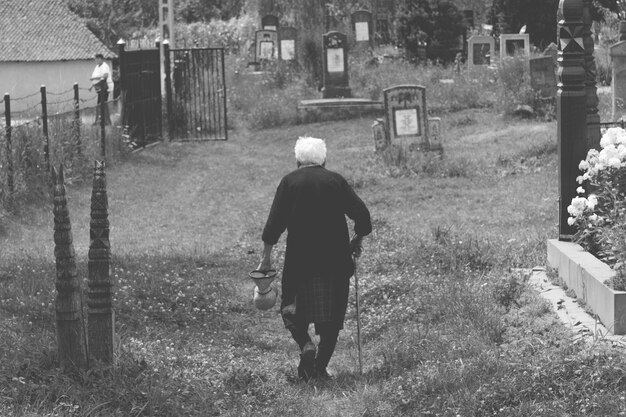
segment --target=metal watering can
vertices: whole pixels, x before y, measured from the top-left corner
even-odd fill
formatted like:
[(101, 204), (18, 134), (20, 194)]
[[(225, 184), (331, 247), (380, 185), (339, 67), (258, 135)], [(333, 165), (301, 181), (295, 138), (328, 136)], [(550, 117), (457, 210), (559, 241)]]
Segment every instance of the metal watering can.
[(257, 309), (265, 311), (271, 308), (275, 305), (278, 296), (276, 288), (272, 284), (277, 274), (276, 270), (263, 271), (255, 270), (248, 274), (255, 284), (253, 300), (254, 304)]

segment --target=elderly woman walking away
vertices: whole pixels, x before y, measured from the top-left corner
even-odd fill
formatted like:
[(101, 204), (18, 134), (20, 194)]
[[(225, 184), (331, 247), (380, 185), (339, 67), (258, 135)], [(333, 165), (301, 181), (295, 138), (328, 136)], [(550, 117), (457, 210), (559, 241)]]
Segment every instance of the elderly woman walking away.
[[(283, 177), (278, 186), (262, 236), (264, 244), (263, 254), (258, 270), (265, 271), (271, 270), (271, 251), (283, 232), (287, 230), (285, 261), (282, 276), (282, 293), (281, 312), (284, 324), (300, 348), (299, 378), (307, 381), (312, 378), (327, 379), (331, 377), (326, 369), (335, 348), (339, 332), (343, 327), (349, 292), (349, 278), (355, 273), (352, 255), (360, 256), (362, 238), (372, 232), (370, 214), (365, 204), (341, 175), (325, 168), (326, 156), (326, 145), (322, 139), (306, 137), (296, 140), (295, 151), (297, 169)], [(319, 347), (312, 342), (308, 329), (311, 322), (315, 324), (315, 333), (319, 336)], [(350, 240), (346, 215), (354, 221), (354, 238)]]

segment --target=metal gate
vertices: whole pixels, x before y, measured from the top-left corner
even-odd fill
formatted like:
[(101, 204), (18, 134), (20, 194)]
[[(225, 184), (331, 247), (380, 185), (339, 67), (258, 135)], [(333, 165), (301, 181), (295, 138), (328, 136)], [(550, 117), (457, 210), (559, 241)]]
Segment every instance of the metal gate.
[(133, 147), (140, 147), (152, 142), (159, 140), (162, 135), (162, 108), (159, 49), (152, 49), (125, 51), (120, 48), (120, 77), (122, 84), (122, 124), (128, 130), (128, 134), (133, 142)]
[(227, 123), (224, 48), (193, 48), (191, 49), (171, 49), (167, 52), (165, 61), (168, 116), (169, 120), (169, 132), (171, 140), (227, 140)]

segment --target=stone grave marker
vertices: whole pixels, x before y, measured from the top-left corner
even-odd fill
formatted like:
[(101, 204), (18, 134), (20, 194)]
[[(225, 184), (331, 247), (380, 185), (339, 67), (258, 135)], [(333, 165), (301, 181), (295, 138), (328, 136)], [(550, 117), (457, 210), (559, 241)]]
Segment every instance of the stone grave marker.
[(544, 49), (543, 54), (545, 56), (549, 56), (553, 59), (555, 70), (555, 74), (556, 72), (557, 61), (558, 53), (558, 48), (556, 44), (552, 42)]
[(392, 1), (388, 0), (376, 0), (375, 7), (375, 17), (373, 22), (374, 26), (374, 36), (377, 43), (388, 43), (390, 40), (390, 22), (392, 14)]
[(354, 29), (355, 39), (357, 47), (370, 47), (372, 38), (371, 34), (372, 32), (372, 16), (371, 12), (364, 10), (359, 10), (354, 12), (351, 16), (353, 31)]
[(293, 27), (284, 27), (280, 26), (278, 32), (279, 46), (279, 59), (286, 61), (295, 61), (297, 56), (296, 52), (297, 38), (297, 30)]
[(264, 16), (261, 19), (261, 24), (262, 30), (267, 30), (278, 31), (279, 25), (279, 21), (278, 17), (274, 15), (269, 14)]
[(443, 150), (441, 134), (441, 117), (432, 117), (428, 119), (428, 137), (427, 141), (429, 150)]
[(376, 152), (381, 152), (385, 150), (389, 145), (389, 137), (387, 134), (387, 130), (383, 119), (376, 119), (372, 125), (372, 131), (374, 139), (374, 146)]
[(406, 141), (410, 143), (416, 143), (423, 147), (428, 147), (427, 139), (428, 133), (425, 91), (425, 87), (416, 85), (400, 85), (383, 90), (385, 115), (385, 125), (388, 133), (389, 141), (392, 143), (397, 140)]
[(323, 90), (323, 98), (348, 98), (352, 96), (349, 86), (348, 61), (348, 51), (347, 38), (345, 34), (336, 31), (332, 31), (323, 35)]
[(611, 62), (612, 78), (611, 86), (612, 96), (612, 120), (615, 121), (620, 119), (626, 115), (626, 41), (620, 41), (609, 47), (609, 53)]
[(471, 71), (477, 67), (483, 67), (490, 66), (495, 60), (494, 53), (495, 55), (495, 40), (492, 36), (476, 35), (470, 37), (468, 41), (468, 70)]
[(524, 56), (529, 57), (530, 55), (530, 51), (529, 34), (501, 34), (500, 37), (500, 58), (503, 59), (506, 57), (512, 57), (519, 54), (523, 54)]
[(271, 60), (277, 58), (278, 54), (277, 47), (277, 32), (272, 30), (260, 30), (255, 32), (255, 62), (259, 63), (263, 61)]
[(539, 91), (542, 98), (550, 98), (556, 96), (557, 83), (554, 62), (552, 56), (543, 56), (531, 58), (529, 63), (530, 67), (530, 79), (533, 90)]

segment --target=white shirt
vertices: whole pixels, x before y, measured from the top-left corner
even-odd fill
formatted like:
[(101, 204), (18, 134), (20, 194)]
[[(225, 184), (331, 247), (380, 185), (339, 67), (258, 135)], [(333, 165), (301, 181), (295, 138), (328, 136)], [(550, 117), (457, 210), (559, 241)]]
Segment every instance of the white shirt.
[(100, 65), (96, 65), (92, 74), (92, 78), (98, 78), (91, 81), (93, 86), (98, 83), (98, 79), (103, 78), (104, 74), (108, 74), (107, 79), (106, 79), (108, 91), (112, 92), (114, 88), (114, 84), (111, 76), (111, 72), (109, 67), (105, 61)]

